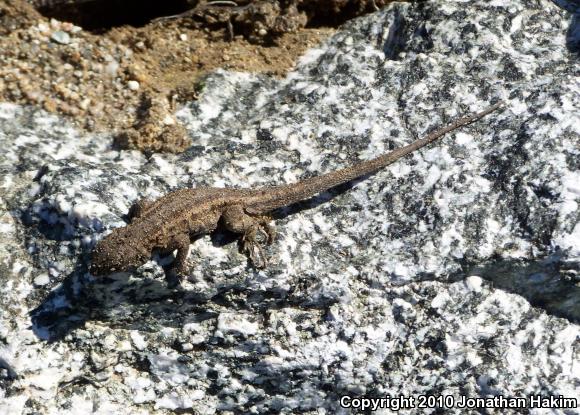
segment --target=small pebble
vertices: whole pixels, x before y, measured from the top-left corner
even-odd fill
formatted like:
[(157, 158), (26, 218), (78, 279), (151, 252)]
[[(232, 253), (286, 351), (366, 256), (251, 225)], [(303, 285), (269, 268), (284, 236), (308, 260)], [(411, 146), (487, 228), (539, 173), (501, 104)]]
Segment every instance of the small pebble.
[(107, 380), (110, 376), (110, 375), (107, 371), (103, 370), (104, 371), (97, 372), (94, 376), (97, 381), (100, 382)]
[(130, 90), (134, 91), (138, 90), (140, 86), (139, 82), (138, 82), (134, 80), (130, 80), (132, 81), (128, 81), (127, 85)]
[(65, 44), (63, 45), (69, 44), (71, 39), (69, 34), (65, 32), (61, 31), (54, 31), (51, 36), (51, 40), (52, 40), (60, 44)]
[(174, 117), (169, 114), (167, 114), (163, 120), (163, 124), (167, 126), (171, 125), (175, 125), (176, 123), (176, 121)]
[(34, 278), (34, 284), (38, 286), (43, 286), (49, 283), (50, 281), (48, 274), (44, 273), (43, 273)]
[(185, 34), (180, 34), (179, 37), (181, 41), (186, 41), (188, 40), (188, 36)]
[(43, 23), (39, 23), (37, 26), (38, 29), (40, 33), (47, 34), (45, 33), (49, 32), (49, 26), (47, 24)]
[(111, 60), (105, 67), (105, 72), (108, 76), (113, 77), (115, 77), (119, 68), (119, 63), (115, 60)]
[(74, 26), (72, 23), (68, 22), (62, 22), (61, 25), (61, 29), (67, 32), (71, 32), (69, 31), (73, 30)]
[(86, 111), (89, 107), (91, 103), (91, 99), (90, 98), (86, 98), (80, 102), (79, 105), (80, 108)]

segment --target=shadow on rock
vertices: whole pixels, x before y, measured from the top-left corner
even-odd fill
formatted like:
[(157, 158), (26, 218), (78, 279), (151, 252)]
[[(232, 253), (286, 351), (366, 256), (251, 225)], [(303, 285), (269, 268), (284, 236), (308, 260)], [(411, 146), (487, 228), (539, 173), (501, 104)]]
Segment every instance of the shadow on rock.
[[(305, 309), (323, 309), (340, 300), (331, 296), (327, 298), (321, 297), (314, 301), (302, 290), (288, 292), (284, 291), (252, 289), (247, 277), (239, 278), (213, 284), (201, 293), (181, 286), (172, 289), (162, 272), (154, 274), (146, 270), (141, 273), (142, 277), (134, 277), (129, 273), (120, 273), (110, 277), (96, 278), (91, 276), (83, 265), (68, 276), (57, 288), (50, 292), (44, 301), (30, 313), (33, 332), (41, 339), (52, 342), (61, 340), (75, 329), (82, 328), (87, 321), (100, 321), (109, 327), (148, 332), (155, 332), (167, 327), (180, 328), (187, 322), (204, 320), (215, 317), (218, 313), (215, 309), (225, 308), (233, 312), (248, 311), (255, 313), (264, 313), (269, 309), (278, 309), (286, 307), (299, 307)], [(313, 280), (313, 276), (306, 276), (306, 280)], [(250, 274), (249, 278), (255, 278), (256, 274)]]
[(573, 0), (553, 0), (554, 3), (563, 9), (568, 11), (568, 12), (572, 13), (572, 18), (566, 36), (566, 45), (569, 51), (572, 53), (580, 54), (580, 5), (577, 1)]
[(87, 318), (79, 308), (79, 301), (83, 288), (86, 283), (83, 270), (78, 267), (73, 272), (64, 279), (64, 281), (51, 291), (38, 307), (34, 309), (29, 313), (32, 324), (32, 330), (37, 337), (43, 340), (52, 341), (60, 339), (73, 329), (83, 326)]
[(4, 388), (18, 378), (18, 375), (11, 365), (4, 359), (0, 356), (0, 388), (4, 387)]
[(580, 266), (577, 262), (565, 261), (562, 252), (557, 252), (546, 258), (534, 261), (500, 260), (470, 269), (467, 275), (477, 275), (493, 283), (495, 287), (524, 297), (532, 306), (543, 309), (549, 314), (566, 319), (575, 323), (580, 323), (580, 288), (575, 280)]
[(568, 48), (570, 52), (580, 55), (580, 15), (576, 14), (572, 19), (567, 33), (566, 42)]

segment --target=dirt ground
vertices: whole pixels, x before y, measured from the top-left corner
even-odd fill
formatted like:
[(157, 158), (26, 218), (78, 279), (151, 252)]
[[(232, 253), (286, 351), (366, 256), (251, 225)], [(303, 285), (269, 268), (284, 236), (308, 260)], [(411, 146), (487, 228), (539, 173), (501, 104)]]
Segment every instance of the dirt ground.
[(204, 84), (200, 81), (205, 73), (217, 68), (282, 76), (293, 67), (298, 57), (333, 33), (336, 26), (355, 16), (374, 11), (390, 0), (312, 0), (226, 1), (188, 0), (170, 2), (125, 0), (121, 2), (106, 0), (0, 0), (0, 101), (39, 106), (48, 111), (69, 117), (78, 127), (91, 131), (114, 131), (117, 145), (122, 148), (137, 148), (148, 153), (161, 151), (180, 152), (189, 146), (190, 141), (184, 128), (172, 115), (176, 105), (196, 98)]

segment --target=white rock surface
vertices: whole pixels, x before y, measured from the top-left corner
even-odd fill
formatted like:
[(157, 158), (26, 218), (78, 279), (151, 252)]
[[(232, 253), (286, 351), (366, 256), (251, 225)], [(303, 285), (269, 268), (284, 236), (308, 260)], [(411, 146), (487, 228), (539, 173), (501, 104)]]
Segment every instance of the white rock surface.
[[(348, 24), (320, 48), (311, 50), (285, 80), (219, 71), (208, 78), (201, 99), (177, 113), (192, 135), (192, 147), (182, 155), (155, 155), (149, 159), (134, 151), (112, 151), (110, 136), (84, 136), (56, 117), (31, 109), (0, 103), (0, 305), (0, 414), (169, 413), (178, 410), (199, 413), (348, 413), (339, 404), (340, 397), (418, 396), (422, 394), (477, 397), (580, 396), (580, 293), (578, 272), (580, 260), (580, 144), (579, 18), (574, 3), (524, 0), (398, 3)], [(150, 261), (132, 275), (122, 274), (96, 280), (86, 272), (92, 245), (108, 229), (121, 225), (131, 203), (141, 197), (156, 197), (179, 187), (202, 185), (242, 187), (290, 182), (366, 159), (412, 140), (464, 113), (478, 110), (501, 98), (508, 107), (369, 178), (276, 213), (279, 238), (267, 251), (272, 260), (268, 270), (253, 270), (226, 234), (204, 237), (191, 246), (192, 278), (179, 290), (168, 289), (159, 263)], [(554, 409), (553, 413), (579, 413), (577, 409)], [(516, 413), (504, 408), (489, 413)], [(457, 407), (447, 413), (466, 413)]]

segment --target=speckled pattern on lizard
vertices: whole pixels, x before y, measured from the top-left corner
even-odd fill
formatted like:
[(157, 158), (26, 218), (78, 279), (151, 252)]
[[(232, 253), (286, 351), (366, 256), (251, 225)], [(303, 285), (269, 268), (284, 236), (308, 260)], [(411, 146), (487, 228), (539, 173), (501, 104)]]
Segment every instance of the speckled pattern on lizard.
[(131, 223), (127, 226), (115, 229), (97, 244), (92, 254), (91, 274), (102, 275), (134, 269), (148, 260), (154, 249), (166, 252), (178, 251), (170, 271), (180, 278), (186, 275), (186, 263), (191, 238), (212, 232), (221, 224), (227, 230), (242, 235), (242, 248), (256, 267), (265, 267), (267, 262), (261, 246), (260, 234), (264, 236), (266, 243), (271, 244), (275, 236), (274, 228), (269, 224), (268, 212), (309, 198), (321, 192), (358, 178), (372, 174), (405, 156), (425, 146), (457, 128), (471, 123), (500, 108), (501, 102), (481, 111), (459, 119), (445, 127), (441, 128), (410, 144), (378, 157), (352, 166), (291, 184), (253, 189), (209, 188), (181, 189), (170, 193), (153, 202), (145, 199), (136, 203), (130, 211)]

